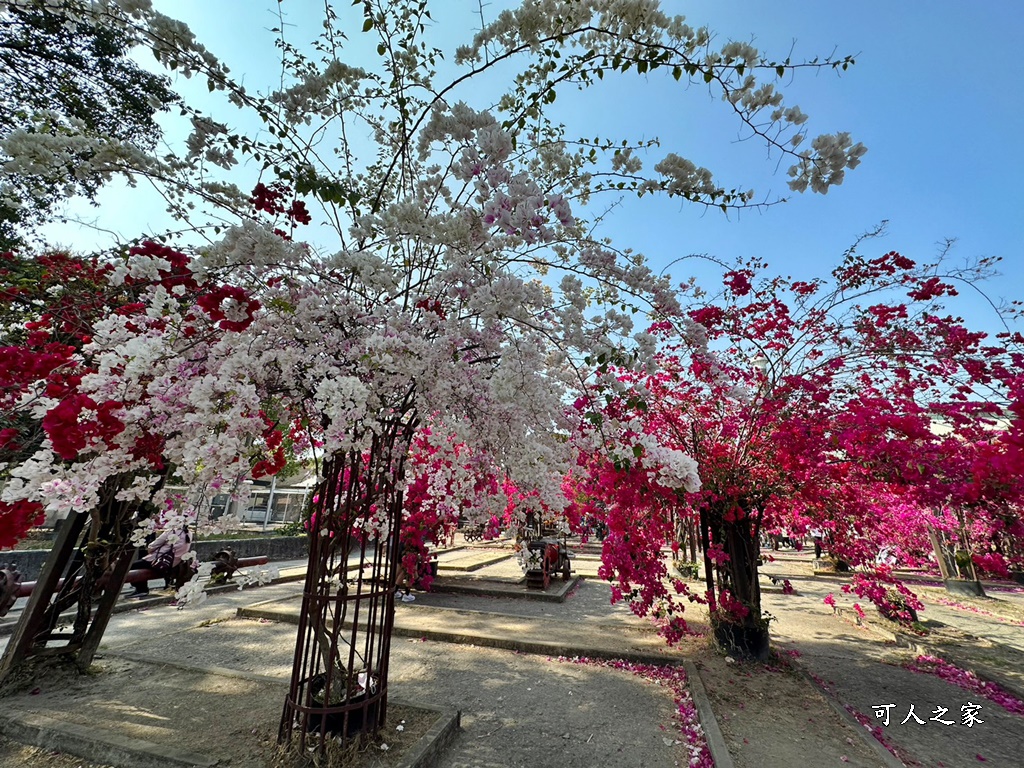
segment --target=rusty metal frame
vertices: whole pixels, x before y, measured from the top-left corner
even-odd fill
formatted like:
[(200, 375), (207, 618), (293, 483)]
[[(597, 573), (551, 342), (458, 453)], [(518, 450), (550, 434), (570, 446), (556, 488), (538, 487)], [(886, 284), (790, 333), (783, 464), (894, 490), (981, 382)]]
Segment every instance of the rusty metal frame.
[[(90, 572), (84, 553), (93, 538), (91, 528), (95, 523), (89, 514), (75, 514), (65, 519), (20, 619), (0, 661), (0, 684), (31, 659), (56, 656), (71, 657), (80, 669), (87, 669), (91, 664), (110, 619), (122, 584), (133, 560), (134, 548), (111, 545), (107, 554), (111, 559), (109, 572), (104, 579), (97, 579), (98, 574)], [(116, 519), (100, 526), (99, 537), (111, 541), (112, 529), (122, 523), (119, 514)], [(62, 615), (74, 608), (75, 614), (68, 632), (64, 629)]]
[(414, 428), (414, 423), (395, 419), (384, 435), (374, 433), (368, 452), (338, 452), (325, 463), (322, 478), (313, 497), (309, 526), (310, 549), (289, 692), (285, 700), (279, 731), (279, 743), (296, 744), (303, 755), (312, 748), (324, 755), (329, 739), (366, 738), (384, 726), (387, 712), (388, 674), (398, 557), (398, 534), (402, 520), (404, 463)]

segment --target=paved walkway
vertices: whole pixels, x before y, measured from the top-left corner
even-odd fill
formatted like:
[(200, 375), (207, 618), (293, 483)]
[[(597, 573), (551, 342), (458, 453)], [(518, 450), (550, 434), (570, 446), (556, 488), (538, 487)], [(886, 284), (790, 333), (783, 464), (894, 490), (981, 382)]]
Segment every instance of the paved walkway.
[[(834, 615), (823, 600), (830, 592), (845, 616), (855, 616), (852, 606), (855, 599), (841, 593), (840, 580), (812, 577), (810, 558), (790, 557), (767, 565), (764, 572), (790, 580), (797, 594), (783, 595), (780, 588), (768, 588), (763, 595), (763, 607), (777, 618), (772, 628), (777, 641), (798, 653), (798, 664), (829, 688), (843, 705), (865, 716), (908, 765), (941, 766), (970, 766), (986, 762), (992, 766), (1021, 766), (1024, 753), (1024, 717), (1007, 712), (995, 703), (934, 676), (911, 672), (901, 666), (917, 654), (897, 647), (890, 638)], [(995, 632), (999, 623), (972, 616), (971, 627), (975, 633)], [(982, 722), (965, 725), (962, 716), (969, 711), (975, 711)], [(868, 623), (875, 610), (869, 605)], [(887, 709), (890, 722), (884, 724)]]
[[(628, 656), (661, 664), (685, 659), (682, 652), (668, 649), (654, 636), (652, 625), (633, 616), (624, 605), (610, 606), (608, 586), (588, 579), (563, 603), (485, 595), (419, 594), (416, 603), (398, 605), (390, 677), (394, 698), (463, 714), (462, 732), (438, 765), (449, 768), (674, 766), (689, 763), (684, 747), (665, 735), (674, 706), (666, 690), (616, 670), (557, 661), (557, 656)], [(831, 591), (844, 604), (838, 581), (812, 577), (809, 557), (793, 556), (766, 566), (766, 572), (791, 579), (799, 594), (786, 596), (777, 588), (765, 587), (764, 607), (778, 619), (772, 626), (776, 643), (799, 653), (798, 663), (833, 693), (843, 705), (864, 715), (910, 766), (1021, 765), (1024, 752), (1024, 719), (936, 677), (909, 672), (898, 665), (911, 657), (885, 638), (833, 615), (821, 600)], [(291, 665), (296, 627), (287, 621), (297, 610), (300, 582), (216, 594), (200, 607), (179, 611), (160, 603), (115, 615), (101, 647), (102, 663), (159, 672), (184, 691), (191, 722), (187, 745), (211, 743), (203, 751), (208, 759), (230, 759), (234, 768), (257, 764), (253, 755), (232, 753), (231, 739), (203, 735), (229, 707), (243, 708), (245, 728), (273, 732)], [(153, 744), (182, 742), (181, 733), (157, 728), (159, 715), (129, 687), (112, 700), (81, 707), (75, 718), (99, 731), (128, 712)], [(465, 580), (516, 579), (516, 567), (509, 560), (496, 560), (460, 576)], [(962, 725), (962, 707), (980, 704), (979, 723)], [(298, 578), (304, 563), (277, 564), (286, 578)], [(888, 727), (875, 717), (876, 708), (892, 704)], [(579, 558), (576, 571), (588, 573), (597, 566), (592, 558)], [(972, 629), (985, 630), (984, 617), (973, 617)], [(49, 710), (60, 716), (60, 690)], [(235, 680), (227, 687), (241, 695), (225, 695), (224, 679)], [(912, 705), (922, 725), (907, 716)], [(508, 653), (509, 647), (538, 654)]]
[[(395, 615), (394, 634), (398, 636), (453, 643), (467, 644), (553, 656), (619, 659), (658, 665), (683, 663), (687, 657), (681, 652), (667, 647), (651, 626), (625, 621), (606, 621), (590, 615), (582, 616), (574, 605), (569, 610), (562, 603), (551, 606), (541, 615), (526, 615), (526, 606), (518, 605), (519, 612), (500, 610), (509, 602), (530, 604), (531, 600), (505, 598), (500, 606), (492, 603), (489, 610), (454, 609), (438, 607), (442, 600), (431, 600), (429, 595), (423, 595), (413, 604), (398, 604)], [(244, 617), (298, 624), (301, 596), (297, 596), (262, 602), (240, 609), (239, 616)], [(579, 588), (591, 598), (601, 595), (607, 600), (607, 588), (595, 583), (584, 583)]]
[[(136, 610), (141, 607), (171, 603), (174, 598), (174, 590), (165, 590), (157, 588), (162, 582), (155, 580), (150, 583), (152, 596), (145, 600), (126, 600), (126, 596), (134, 591), (132, 585), (125, 585), (122, 589), (122, 595), (114, 609), (115, 613)], [(301, 581), (306, 573), (306, 559), (298, 560), (278, 561), (265, 565), (241, 570), (253, 572), (260, 570), (266, 570), (273, 573), (275, 583)], [(0, 638), (12, 633), (29, 601), (29, 596), (17, 599), (7, 614), (0, 618)], [(237, 591), (238, 587), (233, 584), (217, 588), (217, 593), (228, 591)], [(0, 648), (5, 646), (7, 640), (1, 640)]]

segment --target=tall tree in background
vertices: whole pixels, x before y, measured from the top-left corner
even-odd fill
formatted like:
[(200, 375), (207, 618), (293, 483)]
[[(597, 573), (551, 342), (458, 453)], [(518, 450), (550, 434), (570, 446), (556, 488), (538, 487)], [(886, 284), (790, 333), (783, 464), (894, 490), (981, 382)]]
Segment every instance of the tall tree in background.
[[(137, 41), (127, 28), (106, 23), (88, 13), (88, 5), (77, 0), (64, 0), (62, 6), (76, 7), (77, 13), (69, 15), (53, 3), (40, 0), (13, 0), (0, 6), (0, 137), (7, 137), (17, 130), (48, 134), (110, 136), (146, 151), (153, 150), (161, 133), (154, 116), (176, 100), (167, 77), (146, 71), (128, 57)], [(5, 179), (9, 187), (0, 194), (0, 252), (12, 249), (24, 235), (18, 230), (37, 222), (71, 191), (93, 197), (101, 182), (97, 177), (77, 174), (77, 167), (94, 150), (83, 146), (82, 154), (66, 150), (67, 185), (63, 188), (43, 188), (16, 174)], [(0, 154), (0, 164), (13, 160)]]

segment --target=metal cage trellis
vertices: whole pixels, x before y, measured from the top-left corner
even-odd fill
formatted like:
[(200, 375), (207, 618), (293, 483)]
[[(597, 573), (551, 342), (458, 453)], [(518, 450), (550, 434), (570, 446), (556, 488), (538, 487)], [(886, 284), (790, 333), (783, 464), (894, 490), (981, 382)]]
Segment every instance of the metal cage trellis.
[(279, 742), (291, 744), (296, 738), (301, 752), (313, 747), (323, 753), (330, 738), (345, 740), (374, 734), (386, 721), (388, 667), (393, 616), (399, 530), (402, 518), (404, 465), (414, 425), (396, 418), (383, 433), (373, 433), (368, 451), (337, 452), (325, 462), (322, 479), (313, 497), (309, 524), (309, 565), (303, 593), (291, 681), (280, 724)]

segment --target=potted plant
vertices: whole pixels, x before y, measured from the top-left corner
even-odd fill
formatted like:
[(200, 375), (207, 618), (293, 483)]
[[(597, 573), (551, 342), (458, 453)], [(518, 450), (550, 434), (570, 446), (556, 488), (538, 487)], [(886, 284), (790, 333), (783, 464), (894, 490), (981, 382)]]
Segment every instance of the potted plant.
[(324, 670), (310, 678), (308, 691), (314, 710), (308, 715), (307, 730), (313, 732), (322, 731), (327, 734), (349, 737), (363, 731), (365, 727), (376, 721), (379, 701), (373, 698), (378, 692), (379, 678), (365, 669), (350, 672), (341, 660), (341, 653), (337, 649), (332, 653), (331, 639), (326, 631), (320, 630), (317, 634), (317, 646)]

